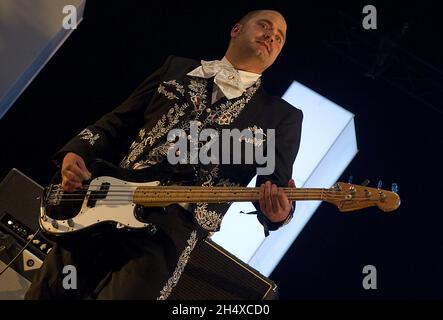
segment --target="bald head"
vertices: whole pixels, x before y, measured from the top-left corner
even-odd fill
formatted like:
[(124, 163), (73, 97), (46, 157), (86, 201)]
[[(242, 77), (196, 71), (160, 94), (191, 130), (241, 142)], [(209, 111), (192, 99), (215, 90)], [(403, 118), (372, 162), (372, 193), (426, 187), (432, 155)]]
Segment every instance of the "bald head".
[(238, 69), (257, 73), (261, 73), (272, 65), (281, 51), (286, 40), (286, 31), (287, 27), (286, 22), (282, 14), (274, 10), (254, 10), (242, 17), (239, 22), (235, 24), (231, 31), (231, 39), (225, 56)]
[(262, 10), (254, 10), (249, 12), (240, 19), (238, 23), (243, 24), (245, 24), (246, 23), (257, 15), (259, 15), (266, 12), (276, 14), (280, 16), (283, 20), (285, 20), (283, 15), (279, 12), (275, 10), (270, 10), (264, 9)]

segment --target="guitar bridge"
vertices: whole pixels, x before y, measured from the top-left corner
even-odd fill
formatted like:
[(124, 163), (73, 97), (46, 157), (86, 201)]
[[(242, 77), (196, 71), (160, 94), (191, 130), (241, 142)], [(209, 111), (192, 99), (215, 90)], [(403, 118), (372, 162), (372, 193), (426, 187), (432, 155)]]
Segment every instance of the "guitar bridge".
[(59, 205), (63, 194), (63, 189), (61, 185), (59, 184), (55, 185), (50, 185), (46, 200), (46, 204), (49, 205), (55, 206)]

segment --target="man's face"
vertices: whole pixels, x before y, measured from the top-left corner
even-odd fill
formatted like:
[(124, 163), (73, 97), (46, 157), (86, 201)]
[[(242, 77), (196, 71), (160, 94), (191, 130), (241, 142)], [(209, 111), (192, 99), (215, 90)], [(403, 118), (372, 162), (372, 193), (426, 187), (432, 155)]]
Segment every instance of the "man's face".
[(258, 68), (264, 70), (273, 64), (282, 49), (286, 39), (286, 32), (287, 26), (283, 17), (276, 12), (270, 11), (266, 11), (257, 14), (245, 23), (243, 24), (236, 24), (231, 31), (231, 35), (236, 46), (243, 54), (247, 54)]

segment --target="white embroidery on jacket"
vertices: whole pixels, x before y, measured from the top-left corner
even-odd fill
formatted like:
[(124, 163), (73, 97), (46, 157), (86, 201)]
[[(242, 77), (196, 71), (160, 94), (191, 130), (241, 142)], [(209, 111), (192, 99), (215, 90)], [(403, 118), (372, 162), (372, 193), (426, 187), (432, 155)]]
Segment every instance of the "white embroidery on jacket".
[(172, 143), (168, 142), (167, 143), (157, 146), (149, 151), (148, 155), (144, 158), (138, 161), (134, 164), (132, 166), (133, 169), (138, 168), (143, 168), (150, 167), (157, 164), (161, 163), (168, 154), (169, 150), (172, 146)]
[(238, 183), (232, 182), (228, 179), (226, 178), (222, 178), (214, 185), (218, 186), (229, 187), (238, 187), (241, 185)]
[(187, 87), (190, 89), (189, 94), (193, 107), (192, 113), (195, 118), (199, 117), (202, 112), (206, 107), (207, 91), (207, 79), (199, 78), (195, 79), (190, 79), (190, 83)]
[(237, 100), (233, 103), (229, 100), (219, 105), (216, 110), (211, 113), (205, 120), (204, 125), (216, 123), (220, 125), (227, 125), (231, 124), (240, 113), (253, 96), (261, 84), (261, 80), (259, 78), (256, 83), (247, 89), (241, 98)]
[[(196, 203), (194, 212), (196, 220), (201, 227), (206, 230), (210, 231), (214, 231), (218, 229), (221, 223), (222, 219), (222, 214), (215, 212), (217, 211), (207, 210), (208, 203), (204, 202), (205, 203)], [(204, 171), (200, 173), (204, 175), (202, 178), (202, 182), (201, 185), (206, 187), (213, 186), (214, 180), (218, 177), (219, 169), (219, 165), (217, 165), (212, 168), (210, 172)]]
[[(164, 85), (160, 84), (157, 89), (157, 91), (161, 94), (165, 95), (168, 99), (172, 100), (173, 99), (179, 99), (179, 97), (171, 91), (168, 91)], [(176, 80), (172, 80), (168, 81), (163, 81), (164, 84), (168, 84), (174, 86), (179, 93), (183, 96), (184, 96), (184, 87), (178, 83), (177, 82)]]
[(197, 242), (197, 235), (196, 231), (192, 231), (190, 236), (187, 241), (187, 245), (182, 252), (180, 256), (176, 267), (174, 271), (172, 276), (169, 278), (167, 282), (163, 288), (160, 292), (160, 296), (156, 300), (165, 300), (167, 299), (178, 282), (187, 264), (191, 254)]
[(164, 82), (165, 84), (169, 84), (175, 86), (176, 90), (182, 95), (180, 96), (184, 96), (185, 92), (183, 85), (179, 84), (174, 78), (173, 80), (165, 81)]
[(83, 140), (87, 140), (92, 147), (95, 143), (100, 137), (100, 136), (98, 133), (94, 135), (88, 128), (87, 128), (83, 130), (77, 135)]
[(248, 143), (252, 144), (257, 147), (259, 147), (267, 140), (264, 138), (260, 138), (255, 136), (258, 134), (262, 137), (266, 137), (267, 136), (264, 132), (263, 129), (255, 125), (252, 127), (248, 127), (247, 130), (251, 131), (253, 138), (249, 137), (246, 137), (242, 135), (239, 138), (239, 142), (245, 141), (243, 142)]
[(185, 114), (184, 111), (189, 105), (185, 104), (180, 107), (176, 104), (174, 107), (170, 108), (167, 114), (162, 116), (160, 120), (157, 123), (146, 136), (147, 143), (151, 146), (156, 142), (158, 138), (168, 133), (172, 129), (174, 125), (178, 123), (179, 118)]
[(180, 118), (185, 114), (185, 109), (188, 108), (188, 104), (184, 103), (181, 107), (176, 104), (170, 108), (168, 112), (161, 117), (157, 122), (155, 126), (148, 132), (144, 128), (140, 130), (138, 137), (131, 145), (127, 156), (120, 163), (121, 167), (128, 168), (146, 149), (148, 145), (151, 146), (162, 136), (166, 134), (178, 123)]
[(174, 93), (166, 91), (165, 87), (164, 86), (160, 84), (158, 87), (158, 92), (161, 94), (165, 95), (168, 99), (172, 100), (173, 99), (178, 99), (178, 98)]
[(207, 209), (208, 205), (208, 203), (197, 203), (195, 209), (195, 217), (200, 226), (204, 229), (210, 231), (216, 231), (219, 227), (221, 225), (222, 219), (222, 215), (216, 212), (217, 211), (209, 210)]

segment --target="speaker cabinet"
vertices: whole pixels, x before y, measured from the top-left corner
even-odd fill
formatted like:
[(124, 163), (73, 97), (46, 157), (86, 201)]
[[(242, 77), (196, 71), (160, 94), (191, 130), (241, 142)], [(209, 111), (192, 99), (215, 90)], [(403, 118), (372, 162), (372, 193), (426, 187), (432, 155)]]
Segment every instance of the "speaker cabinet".
[(231, 254), (211, 240), (204, 240), (195, 247), (179, 281), (169, 297), (170, 300), (270, 300), (279, 298), (276, 284)]

